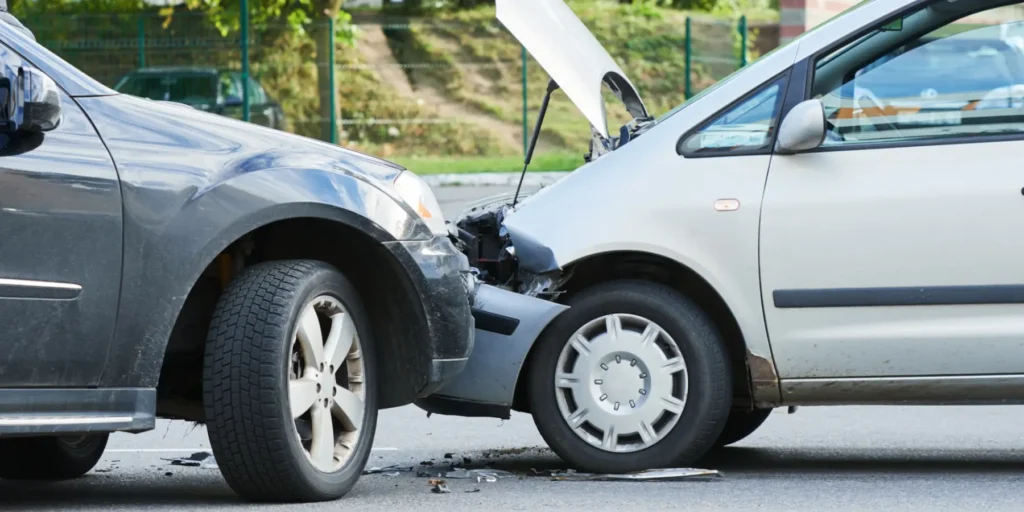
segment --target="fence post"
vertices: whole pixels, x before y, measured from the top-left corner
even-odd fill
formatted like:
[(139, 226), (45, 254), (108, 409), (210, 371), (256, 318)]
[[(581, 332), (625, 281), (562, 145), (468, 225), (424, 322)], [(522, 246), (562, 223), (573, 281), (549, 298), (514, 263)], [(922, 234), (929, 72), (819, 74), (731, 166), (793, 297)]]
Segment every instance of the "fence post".
[(524, 155), (528, 154), (529, 140), (528, 109), (528, 54), (524, 45), (521, 49), (522, 73), (522, 109), (523, 147)]
[(332, 15), (329, 19), (330, 44), (329, 51), (329, 85), (331, 93), (330, 98), (330, 120), (331, 124), (330, 133), (330, 140), (332, 144), (338, 144), (338, 126), (336, 96), (337, 96), (336, 77), (336, 28), (335, 19)]
[(140, 15), (138, 19), (138, 51), (139, 67), (144, 68), (146, 64), (145, 43), (145, 20), (144, 15)]
[(741, 43), (740, 68), (745, 67), (748, 63), (748, 36), (749, 38), (748, 21), (746, 15), (741, 15), (739, 22), (739, 29), (741, 37)]
[(688, 100), (692, 96), (692, 21), (690, 17), (687, 17), (685, 23), (685, 95)]
[(248, 83), (250, 74), (249, 37), (249, 15), (248, 0), (241, 0), (240, 10), (241, 40), (242, 88), (242, 96), (243, 121), (250, 122), (250, 100), (249, 87)]

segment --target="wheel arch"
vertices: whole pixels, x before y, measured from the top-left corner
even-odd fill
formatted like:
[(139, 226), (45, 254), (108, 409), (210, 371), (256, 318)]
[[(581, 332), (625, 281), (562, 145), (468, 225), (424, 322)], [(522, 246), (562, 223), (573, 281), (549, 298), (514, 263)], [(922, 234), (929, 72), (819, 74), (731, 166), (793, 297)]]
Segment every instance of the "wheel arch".
[[(581, 291), (598, 284), (622, 279), (640, 279), (664, 284), (693, 300), (708, 313), (723, 337), (733, 369), (734, 404), (738, 407), (769, 407), (779, 404), (778, 378), (770, 354), (766, 357), (756, 355), (750, 349), (733, 309), (709, 281), (689, 266), (662, 255), (640, 251), (611, 251), (584, 257), (564, 266), (564, 275), (570, 276), (562, 286), (559, 302), (566, 303)], [(513, 403), (513, 410), (529, 412), (525, 385), (535, 352), (536, 344), (528, 354), (517, 382)]]
[[(187, 279), (188, 289), (176, 304), (168, 325), (158, 341), (144, 346), (146, 352), (138, 357), (147, 367), (156, 369), (156, 374), (134, 377), (148, 379), (144, 386), (158, 388), (158, 416), (201, 420), (202, 354), (212, 313), (220, 294), (231, 278), (244, 268), (265, 261), (292, 259), (313, 259), (326, 262), (337, 268), (353, 282), (367, 308), (374, 337), (378, 344), (378, 369), (380, 373), (379, 406), (383, 408), (410, 403), (429, 378), (429, 347), (416, 325), (425, 324), (425, 317), (408, 274), (392, 252), (384, 244), (395, 240), (391, 233), (367, 217), (353, 210), (326, 204), (279, 204), (245, 217), (223, 231), (198, 251)], [(393, 322), (395, 318), (417, 318), (420, 322)], [(417, 373), (409, 368), (422, 368)]]

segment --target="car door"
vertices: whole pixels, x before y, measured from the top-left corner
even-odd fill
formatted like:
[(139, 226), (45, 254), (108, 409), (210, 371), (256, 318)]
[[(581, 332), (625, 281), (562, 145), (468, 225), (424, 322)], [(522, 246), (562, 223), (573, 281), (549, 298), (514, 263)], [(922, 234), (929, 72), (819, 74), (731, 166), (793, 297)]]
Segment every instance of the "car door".
[(950, 10), (968, 5), (931, 3), (904, 17), (901, 29), (888, 25), (817, 59), (812, 56), (808, 68), (814, 72), (806, 98), (820, 97), (826, 106), (828, 133), (821, 148), (796, 155), (776, 155), (772, 158), (762, 209), (760, 257), (765, 315), (777, 368), (782, 379), (887, 378), (1024, 374), (1024, 201), (1024, 109), (1024, 82), (1019, 51), (1010, 51), (1002, 38), (1008, 24), (1019, 25), (1014, 9), (994, 9), (948, 19)]
[[(55, 129), (41, 133), (0, 133), (0, 326), (0, 387), (84, 387), (98, 385), (113, 334), (121, 279), (122, 236), (122, 216), (119, 180), (110, 156), (86, 115), (68, 95), (61, 91), (62, 120)], [(10, 48), (0, 41), (0, 65), (15, 70), (27, 63)]]

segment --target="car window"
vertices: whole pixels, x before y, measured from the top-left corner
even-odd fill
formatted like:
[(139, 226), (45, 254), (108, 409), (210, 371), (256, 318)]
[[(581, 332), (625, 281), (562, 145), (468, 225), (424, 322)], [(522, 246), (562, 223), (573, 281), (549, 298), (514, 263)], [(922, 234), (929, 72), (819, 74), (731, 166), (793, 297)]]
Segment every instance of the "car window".
[(233, 74), (229, 73), (222, 73), (219, 77), (219, 92), (221, 99), (225, 99), (232, 97), (242, 98), (242, 93)]
[(267, 103), (267, 99), (266, 94), (262, 86), (251, 77), (248, 80), (249, 85), (250, 103), (254, 105), (259, 105)]
[(684, 141), (682, 149), (685, 155), (744, 154), (756, 151), (768, 151), (773, 140), (781, 101), (783, 80), (777, 80), (758, 91), (719, 116), (691, 135)]
[(192, 105), (207, 105), (214, 101), (216, 89), (213, 75), (205, 74), (147, 74), (130, 75), (115, 87), (119, 92), (155, 100), (180, 102)]
[[(1024, 31), (1020, 8), (999, 8), (972, 15), (948, 24), (921, 37), (884, 49), (880, 56), (864, 64), (843, 70), (842, 84), (835, 88), (817, 76), (813, 88), (825, 106), (829, 129), (824, 146), (838, 146), (939, 138), (1024, 133), (1024, 40), (1020, 36)], [(872, 38), (857, 43), (870, 48)], [(877, 37), (893, 37), (890, 33), (879, 31)], [(820, 75), (835, 76), (835, 69)]]

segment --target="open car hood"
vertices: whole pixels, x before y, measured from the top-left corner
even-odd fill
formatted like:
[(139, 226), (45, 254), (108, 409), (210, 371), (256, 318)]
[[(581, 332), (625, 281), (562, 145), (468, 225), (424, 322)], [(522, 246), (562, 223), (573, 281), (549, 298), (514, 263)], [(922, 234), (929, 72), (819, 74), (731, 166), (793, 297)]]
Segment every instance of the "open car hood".
[(602, 83), (607, 84), (623, 103), (634, 119), (646, 119), (649, 114), (636, 89), (605, 49), (563, 0), (496, 0), (497, 18), (514, 35), (565, 93), (602, 137), (609, 138), (607, 118), (602, 95)]

